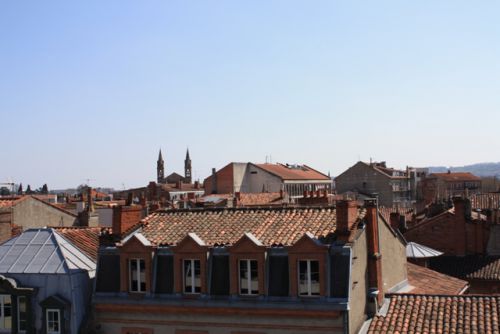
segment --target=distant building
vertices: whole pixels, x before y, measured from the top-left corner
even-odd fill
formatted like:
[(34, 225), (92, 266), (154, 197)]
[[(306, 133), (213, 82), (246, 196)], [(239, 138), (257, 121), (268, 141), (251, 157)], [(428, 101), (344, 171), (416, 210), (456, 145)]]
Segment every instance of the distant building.
[(446, 173), (434, 173), (430, 174), (421, 181), (422, 192), (425, 203), (428, 204), (434, 201), (447, 200), (455, 196), (464, 196), (464, 197), (481, 192), (481, 178), (467, 172), (454, 173), (454, 172), (449, 171)]
[(416, 195), (416, 184), (424, 171), (409, 168), (405, 171), (386, 167), (386, 162), (373, 162), (367, 163), (360, 161), (335, 178), (336, 191), (339, 195), (348, 192), (353, 192), (370, 196), (377, 193), (380, 206), (392, 207), (396, 206), (403, 207), (411, 207), (415, 201)]
[(272, 164), (268, 163), (262, 164), (232, 162), (227, 165), (218, 171), (213, 170), (211, 175), (204, 180), (205, 194), (249, 193), (278, 192), (282, 191), (288, 194), (291, 199), (303, 197), (304, 192), (312, 191), (325, 190), (330, 194), (332, 187), (332, 181), (330, 177), (306, 165)]
[(192, 164), (189, 153), (189, 150), (186, 151), (186, 156), (184, 162), (184, 176), (174, 172), (169, 175), (165, 178), (165, 163), (162, 154), (161, 149), (160, 149), (158, 158), (157, 163), (157, 184), (165, 184), (169, 183), (174, 184), (180, 181), (184, 183), (192, 184)]

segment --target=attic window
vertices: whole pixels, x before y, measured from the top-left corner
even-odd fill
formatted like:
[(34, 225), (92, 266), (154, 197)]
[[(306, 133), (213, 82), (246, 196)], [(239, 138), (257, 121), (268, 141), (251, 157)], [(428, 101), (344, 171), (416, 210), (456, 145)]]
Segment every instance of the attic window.
[(184, 261), (184, 293), (191, 294), (197, 294), (201, 293), (201, 269), (200, 260), (194, 259), (188, 259)]
[(145, 269), (145, 259), (130, 259), (129, 264), (130, 286), (130, 292), (145, 292), (146, 288)]
[(298, 290), (300, 296), (319, 296), (320, 292), (319, 271), (319, 261), (313, 260), (300, 260), (299, 263), (299, 292)]

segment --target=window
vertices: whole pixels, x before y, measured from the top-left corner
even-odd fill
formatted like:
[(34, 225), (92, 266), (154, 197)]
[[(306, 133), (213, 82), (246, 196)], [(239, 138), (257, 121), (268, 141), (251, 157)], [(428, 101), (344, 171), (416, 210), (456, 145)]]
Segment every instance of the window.
[(259, 293), (258, 284), (259, 286), (258, 275), (258, 261), (256, 260), (245, 259), (239, 261), (239, 290), (241, 295), (256, 295)]
[(60, 310), (56, 309), (47, 309), (46, 312), (46, 322), (47, 334), (57, 334), (61, 333), (61, 325)]
[(193, 259), (184, 260), (184, 272), (183, 270), (184, 276), (184, 293), (193, 294), (197, 294), (201, 292), (201, 279), (200, 260)]
[(129, 262), (130, 286), (130, 292), (145, 292), (146, 290), (145, 264), (145, 259), (131, 259)]
[(0, 295), (0, 330), (7, 329), (11, 329), (12, 327), (12, 303), (11, 296), (9, 295)]
[(320, 292), (319, 273), (319, 261), (313, 260), (299, 260), (299, 288), (298, 290), (299, 296), (319, 296)]
[(21, 331), (26, 331), (27, 327), (27, 300), (26, 296), (18, 296), (18, 330)]

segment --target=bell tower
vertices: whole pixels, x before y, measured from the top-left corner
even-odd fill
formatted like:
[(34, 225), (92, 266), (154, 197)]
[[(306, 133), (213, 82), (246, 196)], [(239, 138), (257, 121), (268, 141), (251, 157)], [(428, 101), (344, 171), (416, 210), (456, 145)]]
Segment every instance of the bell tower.
[(164, 161), (162, 157), (162, 153), (160, 148), (158, 159), (157, 162), (157, 183), (163, 183), (165, 182), (164, 173)]
[(184, 164), (185, 173), (184, 178), (184, 182), (190, 184), (192, 183), (192, 171), (191, 160), (189, 155), (189, 151), (187, 148), (186, 156)]

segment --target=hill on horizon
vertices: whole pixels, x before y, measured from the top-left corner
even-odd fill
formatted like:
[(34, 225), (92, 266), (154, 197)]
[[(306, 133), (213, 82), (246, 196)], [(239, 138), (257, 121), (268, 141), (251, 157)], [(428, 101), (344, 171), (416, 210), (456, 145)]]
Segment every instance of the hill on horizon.
[(500, 177), (500, 162), (491, 162), (487, 163), (480, 163), (463, 166), (451, 167), (440, 166), (436, 166), (428, 167), (430, 173), (443, 173), (449, 170), (453, 172), (469, 172), (477, 176), (484, 177), (491, 177), (495, 176)]

